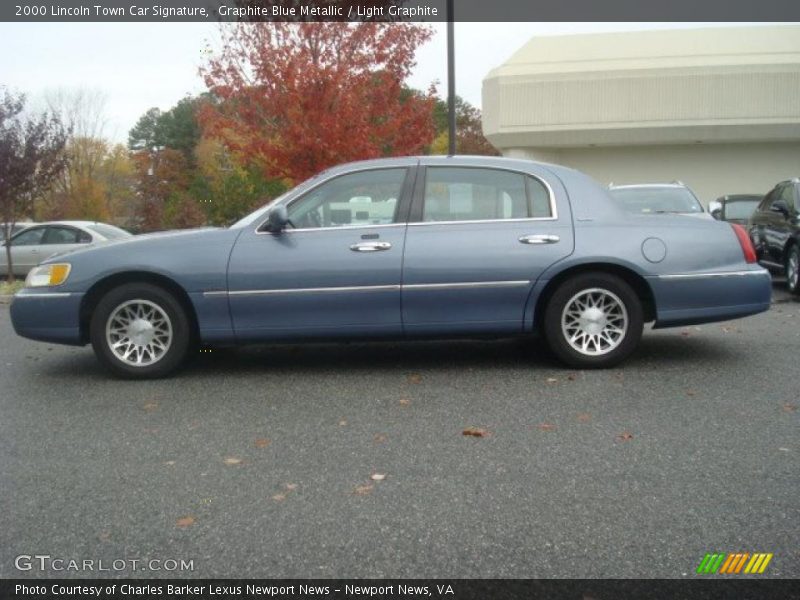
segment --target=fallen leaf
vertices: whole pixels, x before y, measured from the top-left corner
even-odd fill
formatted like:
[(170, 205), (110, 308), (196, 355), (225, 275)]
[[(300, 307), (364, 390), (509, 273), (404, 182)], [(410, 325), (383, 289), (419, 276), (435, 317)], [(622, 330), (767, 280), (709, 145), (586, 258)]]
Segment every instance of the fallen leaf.
[(180, 517), (176, 522), (176, 526), (183, 528), (191, 526), (195, 523), (195, 519), (191, 516)]
[(98, 536), (98, 539), (103, 542), (107, 542), (110, 540), (111, 536), (111, 532), (107, 531), (101, 531)]
[(787, 403), (785, 404), (784, 404), (782, 408), (783, 412), (788, 412), (786, 413), (794, 412), (797, 410), (797, 406), (793, 404)]
[(264, 448), (270, 445), (271, 441), (269, 439), (263, 438), (259, 438), (255, 440), (254, 445), (258, 448)]
[(354, 494), (357, 495), (368, 495), (373, 489), (373, 485), (369, 484), (364, 485), (360, 485), (355, 487)]
[(286, 499), (286, 495), (282, 493), (277, 493), (271, 497), (272, 499), (273, 500), (277, 502), (281, 502), (285, 500)]
[(408, 406), (411, 404), (411, 400), (407, 398), (403, 398), (399, 400), (399, 404), (402, 406)]
[(347, 421), (343, 419), (339, 421), (338, 425), (341, 426), (345, 426), (347, 425)]
[(578, 413), (577, 417), (578, 421), (585, 423), (590, 421), (591, 419), (591, 415), (587, 413)]
[(386, 478), (386, 474), (377, 473), (373, 473), (370, 478), (374, 481), (382, 481)]
[(241, 458), (235, 457), (227, 457), (222, 461), (227, 465), (232, 466), (240, 465), (244, 462)]
[(550, 423), (541, 423), (536, 427), (540, 430), (543, 431), (553, 431), (557, 429), (557, 425)]
[(691, 397), (696, 395), (696, 392), (693, 390), (687, 390), (686, 393), (686, 395)]
[(166, 462), (162, 463), (166, 466), (174, 466), (176, 463), (176, 461), (172, 460), (168, 461), (164, 461)]
[(558, 382), (558, 379), (554, 377), (549, 377), (545, 380), (549, 384), (553, 384)]
[(486, 429), (474, 427), (468, 427), (462, 431), (462, 436), (481, 437), (488, 437), (490, 434)]
[(374, 437), (374, 442), (377, 443), (384, 443), (387, 439), (385, 435), (381, 434), (376, 434)]
[(570, 381), (574, 381), (577, 379), (577, 375), (573, 374), (569, 374), (567, 377), (568, 380)]
[(632, 440), (634, 438), (633, 434), (627, 431), (617, 435), (616, 438), (617, 441), (624, 442)]
[(143, 409), (146, 411), (150, 412), (155, 410), (158, 408), (158, 404), (155, 402), (148, 402), (143, 405)]
[(298, 488), (298, 484), (292, 483), (287, 483), (286, 485), (285, 483), (285, 488), (289, 491), (293, 491), (297, 489)]
[(408, 382), (412, 384), (420, 384), (422, 381), (422, 376), (418, 374), (412, 374), (408, 376)]

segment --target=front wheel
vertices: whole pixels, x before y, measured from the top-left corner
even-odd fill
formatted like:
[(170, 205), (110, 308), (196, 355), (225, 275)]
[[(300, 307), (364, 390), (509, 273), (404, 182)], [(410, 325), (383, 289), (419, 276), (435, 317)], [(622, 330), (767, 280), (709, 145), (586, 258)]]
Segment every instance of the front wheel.
[(91, 318), (90, 329), (91, 342), (97, 358), (117, 376), (134, 379), (156, 378), (170, 374), (182, 363), (188, 352), (192, 338), (190, 322), (184, 309), (174, 296), (162, 288), (147, 283), (130, 283), (112, 289), (100, 300)]
[(790, 249), (787, 256), (785, 266), (785, 271), (787, 282), (787, 288), (791, 294), (800, 294), (800, 246), (795, 244)]
[(584, 273), (564, 282), (554, 292), (545, 309), (543, 330), (550, 349), (563, 362), (571, 366), (581, 368), (608, 368), (620, 363), (633, 352), (641, 338), (643, 327), (643, 312), (641, 302), (631, 287), (619, 277), (604, 273)]

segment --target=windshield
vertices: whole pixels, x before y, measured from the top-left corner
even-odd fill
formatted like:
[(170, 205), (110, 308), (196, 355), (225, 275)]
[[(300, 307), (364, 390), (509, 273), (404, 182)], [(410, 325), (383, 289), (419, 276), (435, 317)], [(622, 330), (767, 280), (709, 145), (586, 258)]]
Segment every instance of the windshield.
[(755, 200), (745, 200), (729, 202), (725, 203), (724, 213), (726, 219), (748, 219), (754, 212), (761, 200), (757, 199)]
[(122, 229), (109, 225), (101, 223), (95, 223), (91, 224), (87, 224), (86, 228), (100, 235), (109, 240), (114, 240), (123, 239), (133, 236), (130, 233)]
[(704, 212), (702, 206), (690, 191), (683, 187), (672, 186), (668, 187), (643, 186), (641, 187), (631, 187), (619, 188), (608, 190), (613, 198), (619, 202), (624, 209), (630, 212), (642, 214), (665, 213), (699, 213)]

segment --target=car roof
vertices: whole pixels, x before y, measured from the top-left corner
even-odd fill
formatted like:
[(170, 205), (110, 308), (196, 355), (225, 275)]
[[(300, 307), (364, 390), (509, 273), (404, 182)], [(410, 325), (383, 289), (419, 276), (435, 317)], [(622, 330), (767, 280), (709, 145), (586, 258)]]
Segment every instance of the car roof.
[(39, 226), (60, 225), (64, 225), (78, 227), (85, 227), (91, 225), (98, 224), (102, 223), (98, 221), (68, 220), (63, 220), (61, 221), (51, 221), (35, 223), (35, 225)]
[(610, 184), (609, 189), (651, 188), (681, 188), (685, 189), (689, 186), (679, 182), (673, 182), (669, 183), (653, 183), (631, 184), (622, 184), (620, 185)]

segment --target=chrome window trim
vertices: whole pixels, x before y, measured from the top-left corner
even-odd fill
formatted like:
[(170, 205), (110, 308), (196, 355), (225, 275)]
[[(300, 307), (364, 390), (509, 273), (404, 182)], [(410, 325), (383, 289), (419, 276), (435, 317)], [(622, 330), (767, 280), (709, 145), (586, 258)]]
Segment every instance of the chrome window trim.
[[(419, 165), (419, 160), (415, 163), (403, 166), (378, 166), (360, 169), (333, 174), (305, 190), (296, 196), (283, 202), (287, 209), (295, 202), (301, 199), (329, 181), (343, 176), (371, 171), (402, 169), (406, 171), (406, 178), (408, 175), (408, 170)], [(344, 226), (339, 227), (302, 228), (300, 229), (284, 230), (285, 231), (302, 231), (341, 230), (348, 228), (353, 229), (363, 227), (361, 226)], [(257, 225), (254, 231), (256, 235), (276, 235), (272, 232), (266, 231), (263, 232), (259, 231), (268, 221), (268, 216)], [(395, 223), (379, 225), (373, 227), (382, 227), (407, 225), (403, 222), (401, 223)]]
[[(474, 165), (425, 165), (421, 163), (420, 166), (425, 166), (425, 179), (423, 187), (422, 209), (424, 214), (424, 189), (427, 184), (427, 173), (428, 169), (444, 168), (457, 169), (455, 168), (476, 169), (503, 171), (533, 178), (542, 184), (546, 190), (551, 211), (551, 216), (547, 217), (536, 217), (505, 219), (491, 219), (469, 220), (447, 221), (425, 221), (409, 222), (408, 226), (419, 226), (465, 224), (520, 222), (555, 221), (558, 220), (558, 211), (554, 192), (551, 184), (538, 175), (525, 171), (521, 171), (514, 169)], [(528, 190), (527, 181), (525, 187), (527, 196)]]
[(531, 280), (512, 280), (508, 281), (462, 282), (421, 284), (384, 285), (372, 286), (355, 286), (333, 287), (273, 289), (257, 290), (243, 290), (227, 291), (215, 290), (202, 292), (204, 297), (256, 296), (263, 295), (279, 295), (317, 293), (368, 292), (383, 291), (411, 291), (427, 289), (453, 290), (460, 289), (494, 288), (528, 286), (531, 284)]
[(408, 223), (408, 227), (417, 226), (453, 225), (464, 224), (500, 223), (521, 222), (554, 221), (558, 218), (556, 217), (531, 217), (529, 218), (501, 219), (469, 220), (453, 221), (436, 221), (416, 222)]
[(372, 225), (353, 225), (332, 227), (312, 228), (285, 229), (279, 233), (267, 231), (260, 231), (256, 230), (256, 235), (278, 235), (294, 233), (331, 231), (354, 230), (384, 228), (404, 227), (408, 224), (404, 222), (402, 223), (376, 224)]
[(728, 271), (720, 272), (700, 273), (678, 274), (665, 274), (656, 276), (658, 279), (669, 280), (691, 279), (714, 278), (753, 276), (761, 276), (768, 275), (767, 270), (759, 270)]

